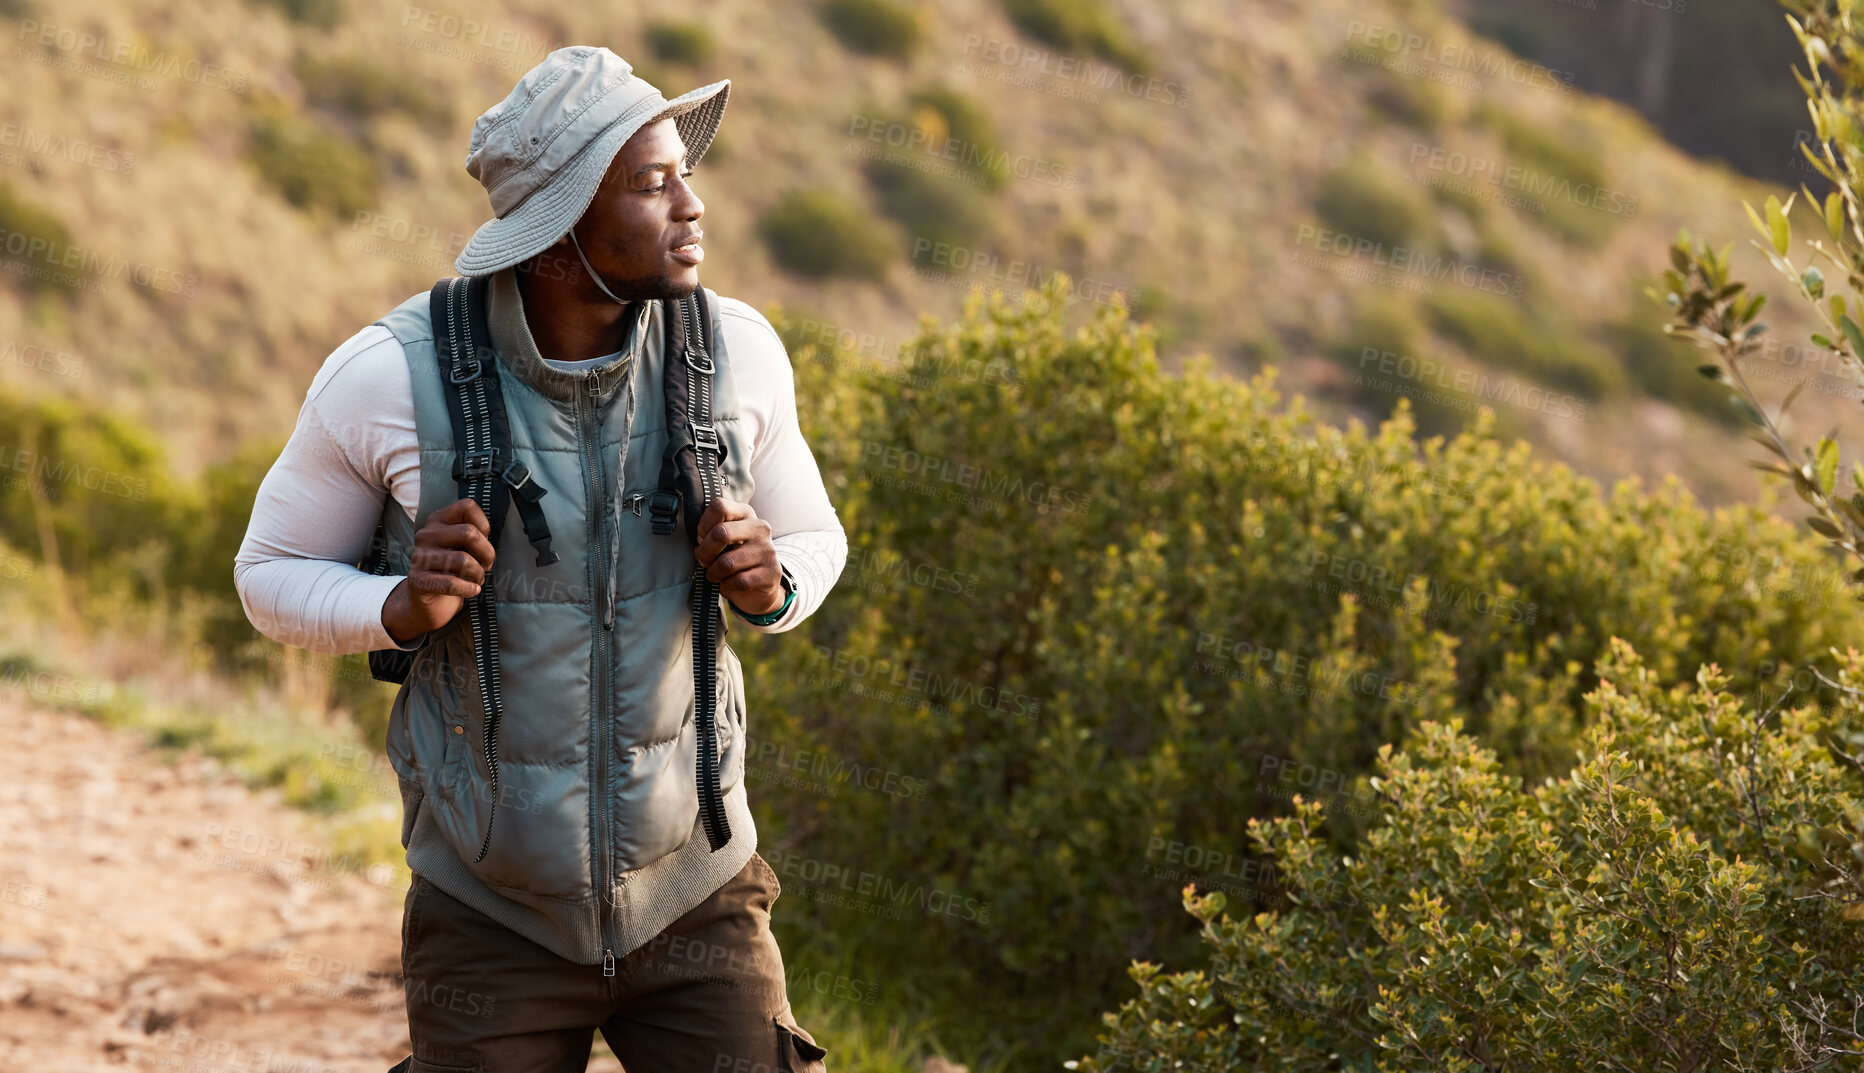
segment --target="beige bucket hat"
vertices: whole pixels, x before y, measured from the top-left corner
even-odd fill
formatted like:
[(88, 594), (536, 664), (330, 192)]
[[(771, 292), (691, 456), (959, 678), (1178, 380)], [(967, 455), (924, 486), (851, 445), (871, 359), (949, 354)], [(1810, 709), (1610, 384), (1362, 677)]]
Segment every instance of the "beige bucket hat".
[(507, 98), (481, 115), (474, 125), (465, 169), (486, 188), (495, 216), (478, 229), (455, 260), (455, 269), (464, 276), (486, 276), (531, 258), (558, 241), (585, 212), (616, 153), (637, 130), (658, 120), (673, 119), (687, 150), (687, 165), (697, 164), (713, 139), (728, 100), (729, 80), (718, 81), (667, 100), (656, 87), (633, 75), (630, 64), (604, 47), (574, 46), (554, 51), (520, 79)]

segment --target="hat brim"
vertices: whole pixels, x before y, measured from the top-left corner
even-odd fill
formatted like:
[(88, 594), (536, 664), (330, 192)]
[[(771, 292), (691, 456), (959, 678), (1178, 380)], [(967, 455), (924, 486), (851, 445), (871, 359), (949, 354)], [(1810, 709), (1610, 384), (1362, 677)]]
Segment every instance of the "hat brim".
[(669, 101), (657, 95), (619, 118), (589, 143), (561, 172), (504, 216), (492, 219), (479, 227), (455, 260), (455, 269), (463, 276), (486, 276), (527, 260), (559, 241), (585, 212), (617, 152), (641, 128), (664, 119), (672, 119), (687, 149), (686, 164), (693, 167), (704, 155), (716, 133), (729, 96), (729, 79), (702, 86)]

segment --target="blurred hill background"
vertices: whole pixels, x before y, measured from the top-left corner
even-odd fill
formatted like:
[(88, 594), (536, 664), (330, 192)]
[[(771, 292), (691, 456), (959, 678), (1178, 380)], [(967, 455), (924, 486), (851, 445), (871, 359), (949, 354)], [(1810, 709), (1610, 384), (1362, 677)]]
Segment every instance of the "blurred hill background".
[[(645, 11), (543, 2), (375, 5), (355, 0), (0, 0), (9, 87), (0, 119), (0, 686), (181, 750), (199, 750), (319, 818), (331, 852), (389, 890), (404, 881), (392, 775), (378, 756), (391, 690), (369, 680), (362, 658), (309, 655), (257, 636), (232, 596), (231, 565), (256, 489), (328, 352), (440, 275), (489, 210), (462, 164), (473, 119), (554, 46), (606, 43), (669, 95), (729, 76), (733, 100), (694, 183), (707, 204), (707, 285), (768, 310), (791, 351), (806, 431), (851, 537), (840, 589), (796, 637), (737, 643), (752, 688), (761, 842), (792, 892), (778, 916), (799, 1014), (848, 1069), (1048, 1069), (1088, 1047), (1098, 1012), (1129, 996), (1131, 959), (1188, 960), (1198, 948), (1177, 897), (1189, 880), (1267, 912), (1290, 895), (1242, 832), (1247, 815), (1286, 813), (1290, 772), (1319, 772), (1344, 789), (1425, 719), (1461, 717), (1513, 778), (1555, 777), (1572, 765), (1609, 637), (1627, 637), (1666, 682), (1715, 659), (1747, 690), (1857, 634), (1841, 573), (1771, 510), (1747, 468), (1742, 423), (1645, 295), (1679, 226), (1736, 245), (1737, 275), (1765, 276), (1739, 205), (1814, 177), (1801, 165), (1790, 34), (1769, 0), (1627, 4), (1053, 0), (728, 0)], [(1776, 397), (1805, 383), (1789, 431), (1824, 431), (1859, 388), (1779, 305), (1772, 344), (1748, 368)], [(893, 447), (1067, 493), (1062, 504), (950, 494), (884, 464)], [(888, 919), (824, 899), (823, 866), (884, 878), (965, 910)], [(933, 689), (900, 691), (849, 667), (901, 669)], [(1348, 845), (1370, 821), (1342, 809), (1327, 833)]]
[[(728, 120), (704, 167), (709, 285), (761, 305), (779, 301), (817, 334), (889, 360), (925, 313), (950, 314), (974, 286), (1019, 292), (1065, 270), (1088, 301), (1125, 300), (1158, 328), (1167, 367), (1200, 350), (1235, 375), (1273, 364), (1330, 417), (1383, 415), (1401, 391), (1416, 394), (1424, 432), (1459, 428), (1481, 402), (1494, 402), (1503, 425), (1597, 476), (1680, 474), (1710, 502), (1752, 493), (1752, 476), (1717, 465), (1705, 444), (1738, 434), (1720, 391), (1695, 379), (1689, 354), (1658, 336), (1642, 292), (1678, 224), (1740, 238), (1739, 201), (1798, 178), (1790, 36), (1767, 0), (1713, 6), (1485, 4), (1466, 12), (1433, 3), (1182, 3), (1160, 8), (1071, 0), (703, 4), (689, 9), (585, 9), (554, 3), (347, 4), (334, 0), (56, 5), (10, 0), (11, 91), (1, 106), (0, 228), (48, 240), (44, 250), (10, 247), (0, 339), (61, 354), (67, 377), (18, 359), (0, 363), (5, 384), (112, 407), (157, 430), (186, 474), (280, 433), (322, 358), (348, 335), (439, 276), (487, 211), (483, 192), (461, 167), (472, 120), (552, 46), (592, 40), (612, 46), (670, 94), (718, 77), (735, 79)], [(1773, 363), (1791, 377), (1816, 361), (1784, 345)], [(34, 280), (77, 264), (79, 281)]]

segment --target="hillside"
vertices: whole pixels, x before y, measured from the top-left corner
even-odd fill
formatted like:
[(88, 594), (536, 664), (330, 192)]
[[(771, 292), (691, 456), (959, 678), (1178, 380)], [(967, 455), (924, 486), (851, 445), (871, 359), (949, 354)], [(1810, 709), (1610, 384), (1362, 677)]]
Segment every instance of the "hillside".
[[(1168, 365), (1203, 350), (1234, 376), (1272, 364), (1327, 417), (1378, 416), (1412, 393), (1425, 432), (1457, 427), (1484, 401), (1516, 432), (1599, 478), (1678, 472), (1709, 503), (1753, 496), (1756, 482), (1724, 450), (1738, 434), (1689, 371), (1693, 357), (1653, 336), (1642, 290), (1678, 226), (1746, 245), (1739, 202), (1768, 188), (1674, 151), (1626, 108), (1570, 91), (1557, 75), (1476, 37), (1432, 2), (1186, 2), (1167, 10), (1121, 2), (1099, 48), (1046, 45), (1019, 28), (993, 0), (918, 5), (905, 57), (851, 52), (811, 4), (725, 0), (693, 9), (695, 22), (653, 26), (641, 10), (464, 0), (431, 6), (273, 0), (88, 0), (77, 6), (10, 0), (0, 21), (15, 42), (11, 92), (0, 103), (0, 267), (0, 381), (31, 394), (69, 394), (122, 410), (158, 431), (184, 475), (250, 444), (278, 443), (322, 357), (360, 327), (440, 274), (488, 210), (461, 163), (473, 118), (555, 44), (607, 42), (671, 94), (719, 76), (734, 79), (729, 115), (698, 180), (707, 204), (708, 286), (798, 313), (802, 331), (886, 361), (913, 332), (920, 312), (949, 316), (974, 284), (1016, 290), (1064, 269), (1091, 302), (1125, 291), (1160, 331)], [(801, 276), (774, 263), (758, 222), (796, 191), (825, 191), (864, 212), (884, 253), (875, 278)], [(1845, 385), (1827, 377), (1801, 403), (1808, 427), (1824, 427)], [(1791, 348), (1757, 376), (1802, 377)], [(1020, 10), (1097, 10), (1094, 4), (1019, 4)]]

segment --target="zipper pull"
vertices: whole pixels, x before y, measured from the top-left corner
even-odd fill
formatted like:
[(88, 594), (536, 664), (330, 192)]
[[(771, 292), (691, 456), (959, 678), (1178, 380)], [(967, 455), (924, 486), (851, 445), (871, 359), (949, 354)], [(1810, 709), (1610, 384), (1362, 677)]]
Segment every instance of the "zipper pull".
[(615, 970), (615, 963), (612, 950), (605, 948), (603, 960), (603, 975), (606, 977), (612, 977), (616, 975)]
[(642, 516), (641, 504), (646, 499), (646, 494), (638, 492), (630, 495), (623, 502), (633, 514), (638, 517)]

